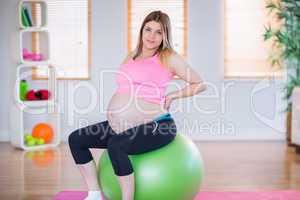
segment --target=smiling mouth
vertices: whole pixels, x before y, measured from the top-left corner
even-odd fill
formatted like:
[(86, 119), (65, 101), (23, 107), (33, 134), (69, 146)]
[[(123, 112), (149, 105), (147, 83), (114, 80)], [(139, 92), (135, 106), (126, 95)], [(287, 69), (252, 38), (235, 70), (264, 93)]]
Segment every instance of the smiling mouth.
[(146, 40), (150, 43), (154, 43), (154, 41)]

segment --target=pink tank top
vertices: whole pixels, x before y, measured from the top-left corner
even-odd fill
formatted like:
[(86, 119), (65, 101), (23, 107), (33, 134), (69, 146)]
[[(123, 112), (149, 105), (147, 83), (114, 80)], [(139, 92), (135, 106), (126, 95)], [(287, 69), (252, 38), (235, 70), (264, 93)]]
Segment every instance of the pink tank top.
[(142, 60), (134, 61), (136, 60), (131, 59), (126, 63), (121, 65), (117, 74), (116, 80), (118, 87), (116, 92), (119, 93), (129, 92), (131, 94), (137, 97), (143, 98), (145, 100), (149, 102), (159, 104), (163, 104), (165, 100), (165, 91), (169, 81), (173, 79), (173, 73), (167, 69), (167, 68), (160, 64), (158, 53), (153, 56)]

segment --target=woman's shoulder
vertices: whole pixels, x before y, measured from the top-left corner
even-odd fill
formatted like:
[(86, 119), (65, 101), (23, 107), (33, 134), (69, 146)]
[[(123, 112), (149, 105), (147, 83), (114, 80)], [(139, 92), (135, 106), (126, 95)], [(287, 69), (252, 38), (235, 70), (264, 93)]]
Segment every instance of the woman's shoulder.
[(135, 52), (129, 52), (125, 58), (123, 60), (121, 64), (125, 64), (129, 61), (132, 60), (134, 53)]
[(177, 71), (180, 67), (180, 69), (183, 68), (189, 67), (189, 65), (187, 61), (183, 56), (176, 52), (173, 52), (169, 57), (168, 62), (170, 66), (170, 68), (175, 71)]
[(179, 64), (181, 64), (185, 62), (184, 58), (179, 54), (175, 51), (174, 50), (165, 52), (161, 55), (161, 59), (164, 65), (173, 71), (174, 71), (174, 67), (175, 67)]
[(172, 65), (173, 65), (179, 62), (183, 62), (184, 60), (184, 59), (180, 54), (175, 51), (173, 51), (169, 54), (168, 58), (168, 62)]

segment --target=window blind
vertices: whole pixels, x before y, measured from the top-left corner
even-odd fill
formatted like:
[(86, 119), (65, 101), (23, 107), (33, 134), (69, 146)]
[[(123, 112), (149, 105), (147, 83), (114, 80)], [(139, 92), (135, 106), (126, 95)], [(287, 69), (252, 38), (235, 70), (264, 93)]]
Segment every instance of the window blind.
[(263, 0), (248, 0), (244, 1), (230, 0), (225, 0), (225, 45), (224, 49), (225, 53), (225, 78), (236, 77), (278, 77), (282, 77), (282, 71), (277, 67), (272, 67), (268, 60), (269, 52), (271, 48), (271, 43), (263, 42), (264, 25), (267, 25), (270, 21), (275, 19), (273, 15), (268, 15), (268, 11), (265, 7), (267, 3)]
[(90, 0), (47, 0), (48, 8), (48, 22), (47, 26), (49, 31), (50, 39), (50, 64), (58, 68), (58, 79), (85, 79), (89, 78), (89, 70), (91, 62), (90, 27), (91, 9)]

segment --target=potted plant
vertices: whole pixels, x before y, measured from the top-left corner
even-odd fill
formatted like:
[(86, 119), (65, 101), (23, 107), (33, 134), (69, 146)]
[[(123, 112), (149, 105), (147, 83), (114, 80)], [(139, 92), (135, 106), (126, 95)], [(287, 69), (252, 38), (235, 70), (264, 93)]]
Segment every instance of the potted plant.
[(278, 65), (278, 66), (286, 68), (287, 76), (287, 81), (284, 86), (285, 94), (284, 99), (287, 100), (288, 104), (287, 108), (285, 110), (287, 113), (287, 141), (290, 146), (291, 144), (291, 119), (292, 105), (291, 98), (294, 88), (300, 86), (300, 0), (271, 0), (267, 2), (266, 7), (269, 11), (269, 15), (272, 14), (275, 16), (265, 28), (263, 36), (265, 41), (270, 40), (272, 43), (272, 47), (270, 51), (270, 56), (269, 58), (272, 66)]

